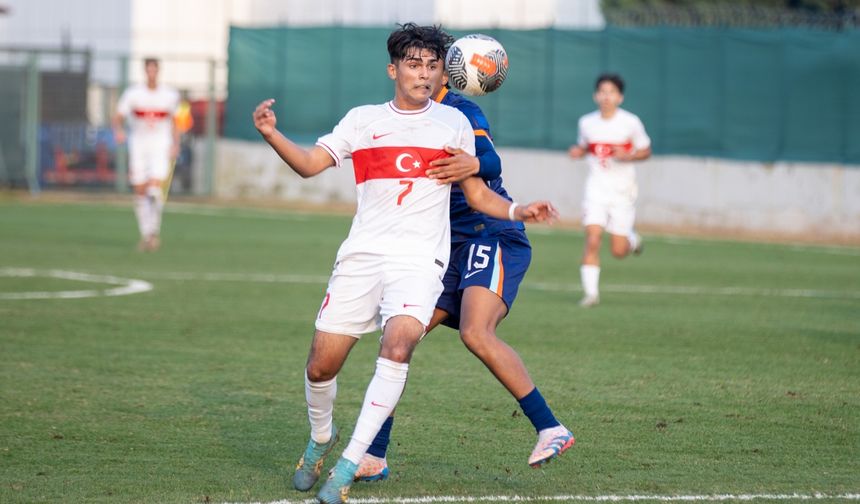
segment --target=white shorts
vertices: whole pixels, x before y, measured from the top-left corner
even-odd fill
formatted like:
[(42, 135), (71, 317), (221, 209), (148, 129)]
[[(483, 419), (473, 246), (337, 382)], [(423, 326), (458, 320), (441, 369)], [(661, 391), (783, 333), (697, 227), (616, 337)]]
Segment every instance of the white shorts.
[(357, 337), (383, 328), (389, 318), (399, 315), (409, 315), (425, 326), (429, 325), (437, 300), (443, 289), (442, 278), (445, 270), (429, 258), (424, 262), (411, 262), (378, 255), (350, 255), (336, 263), (316, 320), (316, 329), (320, 331)]
[(600, 226), (611, 234), (616, 235), (627, 236), (633, 233), (635, 217), (635, 209), (634, 205), (627, 203), (622, 203), (610, 204), (587, 200), (583, 202), (583, 216), (582, 220), (584, 226), (595, 225)]
[(135, 142), (132, 140), (129, 145), (129, 183), (132, 185), (139, 185), (144, 184), (153, 179), (163, 181), (168, 178), (170, 167), (170, 144), (162, 142)]

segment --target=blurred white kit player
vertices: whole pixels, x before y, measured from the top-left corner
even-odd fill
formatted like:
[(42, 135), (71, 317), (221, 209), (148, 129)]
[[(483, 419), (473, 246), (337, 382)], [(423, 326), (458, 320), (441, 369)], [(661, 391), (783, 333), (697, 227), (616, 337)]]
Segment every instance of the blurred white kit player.
[(158, 64), (157, 60), (147, 59), (145, 63), (147, 83), (130, 86), (121, 96), (118, 104), (114, 127), (117, 141), (121, 143), (125, 140), (124, 123), (128, 123), (130, 132), (128, 136), (129, 154), (129, 181), (135, 192), (135, 212), (141, 237), (141, 250), (154, 250), (158, 248), (164, 197), (163, 185), (168, 178), (178, 144), (179, 136), (174, 119), (179, 107), (179, 93), (174, 89), (157, 82)]
[(357, 335), (379, 330), (392, 315), (410, 315), (427, 327), (443, 287), (441, 281), (447, 266), (450, 250), (449, 201), (451, 186), (438, 184), (424, 173), (432, 160), (448, 156), (443, 146), (455, 146), (474, 155), (474, 136), (472, 127), (461, 113), (455, 109), (430, 100), (422, 110), (398, 110), (393, 103), (363, 106), (351, 110), (329, 134), (320, 138), (316, 144), (325, 149), (339, 167), (346, 158), (353, 158), (357, 196), (357, 208), (349, 234), (339, 249), (334, 270), (316, 324), (317, 329), (331, 333)]
[(583, 226), (599, 225), (611, 234), (627, 236), (633, 232), (635, 217), (635, 203), (638, 192), (634, 162), (617, 160), (612, 157), (616, 148), (627, 151), (648, 149), (651, 142), (640, 119), (634, 114), (619, 108), (611, 118), (604, 119), (598, 110), (580, 118), (578, 129), (578, 145), (587, 147), (586, 159), (589, 167), (589, 173), (586, 181), (583, 204)]
[(638, 254), (642, 251), (641, 237), (634, 231), (635, 205), (638, 191), (635, 170), (635, 161), (647, 159), (651, 153), (651, 141), (640, 119), (635, 115), (619, 107), (623, 99), (624, 81), (618, 76), (611, 73), (599, 76), (596, 84), (594, 98), (600, 109), (580, 117), (578, 124), (578, 141), (569, 151), (573, 158), (585, 157), (589, 168), (583, 202), (583, 222), (586, 232), (586, 240), (581, 269), (581, 280), (585, 296), (580, 304), (586, 308), (599, 303), (599, 277), (600, 271), (599, 252), (603, 229), (610, 233), (612, 254), (617, 258), (623, 258), (631, 252)]

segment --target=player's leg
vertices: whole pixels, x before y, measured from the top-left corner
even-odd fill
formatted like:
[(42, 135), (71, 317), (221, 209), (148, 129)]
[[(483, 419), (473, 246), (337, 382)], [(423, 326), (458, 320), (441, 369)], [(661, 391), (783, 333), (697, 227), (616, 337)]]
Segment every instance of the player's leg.
[(393, 264), (388, 262), (385, 283), (380, 309), (384, 330), (374, 375), (367, 389), (364, 400), (351, 440), (316, 498), (321, 502), (330, 504), (346, 502), (348, 492), (357, 472), (360, 461), (383, 424), (395, 408), (404, 390), (413, 351), (422, 338), (432, 317), (434, 304), (442, 290), (441, 276), (438, 272), (423, 265)]
[(319, 478), (325, 458), (331, 451), (339, 438), (337, 430), (333, 423), (333, 407), (337, 390), (337, 376), (357, 338), (350, 336), (325, 332), (317, 330), (314, 336), (305, 369), (305, 391), (309, 421), (311, 428), (310, 439), (302, 456), (297, 464), (293, 479), (294, 486), (297, 490), (304, 491), (310, 490)]
[(643, 244), (641, 236), (634, 231), (635, 212), (635, 208), (632, 204), (624, 203), (626, 204), (614, 205), (609, 209), (609, 222), (606, 228), (611, 237), (611, 251), (614, 257), (621, 259), (632, 253), (636, 255), (640, 255), (643, 249)]
[(519, 285), (524, 277), (530, 261), (531, 254), (530, 245), (524, 240), (500, 239), (495, 248), (488, 251), (495, 264), (484, 271), (464, 276), (459, 328), (461, 339), (468, 348), (515, 398), (538, 434), (538, 442), (527, 463), (537, 467), (558, 456), (573, 444), (573, 436), (555, 417), (532, 380), (521, 358), (515, 350), (497, 336), (496, 329), (514, 302)]
[(157, 179), (150, 179), (146, 186), (146, 194), (150, 204), (150, 217), (151, 227), (147, 242), (149, 251), (157, 251), (160, 247), (161, 242), (160, 237), (160, 232), (164, 203), (162, 189), (162, 182)]
[(592, 199), (586, 199), (583, 203), (583, 225), (585, 229), (585, 242), (580, 272), (581, 282), (584, 294), (579, 306), (586, 307), (596, 306), (599, 302), (600, 251), (603, 231), (609, 220), (608, 208), (603, 202)]
[(601, 268), (599, 254), (602, 241), (603, 227), (597, 224), (585, 225), (585, 242), (584, 249), (580, 271), (581, 282), (584, 294), (583, 298), (580, 302), (580, 306), (587, 307), (591, 307), (599, 304), (599, 278)]
[(382, 285), (377, 266), (368, 261), (356, 258), (350, 258), (337, 263), (316, 319), (316, 331), (305, 368), (305, 388), (311, 436), (304, 454), (297, 465), (293, 479), (294, 487), (302, 491), (310, 490), (319, 478), (324, 460), (338, 440), (337, 430), (333, 422), (333, 406), (337, 389), (337, 375), (355, 343), (360, 335), (378, 329), (378, 302), (381, 297)]
[(147, 180), (145, 152), (135, 142), (129, 142), (129, 153), (128, 178), (133, 191), (133, 205), (140, 236), (138, 247), (138, 251), (148, 251), (148, 238), (152, 231), (152, 217), (151, 202), (147, 195)]
[(147, 197), (146, 184), (136, 184), (132, 185), (133, 195), (133, 202), (134, 212), (138, 227), (140, 237), (137, 249), (142, 252), (148, 251), (148, 238), (151, 232), (151, 207), (149, 198)]
[(383, 334), (381, 347), (374, 374), (367, 388), (363, 404), (349, 443), (317, 496), (320, 502), (331, 504), (346, 502), (348, 491), (357, 474), (360, 462), (378, 431), (395, 408), (405, 387), (411, 357), (415, 347), (424, 333), (424, 325), (414, 318), (406, 315), (398, 315), (388, 320)]
[(147, 190), (147, 194), (151, 200), (152, 224), (152, 232), (149, 239), (150, 243), (150, 250), (157, 250), (160, 246), (160, 234), (163, 210), (164, 206), (164, 185), (170, 169), (169, 147), (160, 146), (152, 149), (149, 177)]
[[(379, 430), (361, 460), (355, 476), (356, 481), (372, 482), (381, 481), (387, 479), (390, 473), (387, 458), (387, 451), (391, 437), (395, 415), (395, 411), (392, 411)], [(429, 333), (449, 316), (447, 312), (437, 307), (425, 334)]]

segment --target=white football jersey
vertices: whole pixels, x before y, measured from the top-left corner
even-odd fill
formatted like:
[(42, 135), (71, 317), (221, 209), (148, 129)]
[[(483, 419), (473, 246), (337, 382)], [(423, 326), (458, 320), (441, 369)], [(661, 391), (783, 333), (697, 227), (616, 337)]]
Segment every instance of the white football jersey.
[(605, 120), (598, 110), (580, 117), (578, 125), (578, 145), (587, 149), (586, 159), (589, 165), (589, 175), (586, 185), (586, 199), (626, 199), (635, 200), (637, 193), (635, 171), (635, 164), (631, 162), (619, 162), (613, 158), (613, 149), (636, 150), (648, 148), (652, 144), (640, 119), (634, 114), (619, 108), (611, 118)]
[(338, 259), (355, 252), (395, 256), (428, 257), (440, 262), (443, 269), (447, 267), (450, 245), (449, 201), (451, 186), (428, 178), (426, 174), (432, 160), (450, 156), (444, 150), (445, 146), (458, 147), (471, 154), (475, 154), (473, 129), (464, 115), (456, 109), (430, 100), (424, 109), (413, 111), (398, 110), (392, 103), (362, 106), (350, 110), (331, 133), (320, 138), (317, 143), (330, 154), (338, 166), (349, 157), (353, 161), (357, 194), (357, 210), (348, 236), (338, 251)]
[(135, 85), (126, 89), (118, 102), (118, 112), (128, 119), (130, 130), (130, 139), (132, 143), (151, 142), (165, 143), (169, 145), (172, 141), (173, 121), (179, 105), (179, 95), (177, 91), (167, 86), (160, 85), (155, 89), (151, 89), (144, 85)]

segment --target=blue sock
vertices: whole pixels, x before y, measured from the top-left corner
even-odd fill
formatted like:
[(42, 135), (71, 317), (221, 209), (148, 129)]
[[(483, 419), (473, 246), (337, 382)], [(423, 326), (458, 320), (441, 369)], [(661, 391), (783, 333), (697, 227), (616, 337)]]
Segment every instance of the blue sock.
[(390, 439), (390, 434), (394, 419), (394, 416), (389, 416), (385, 421), (367, 451), (370, 454), (380, 458), (385, 458)]
[(525, 414), (538, 432), (544, 429), (559, 426), (560, 424), (554, 416), (536, 386), (529, 394), (519, 400), (519, 404)]

